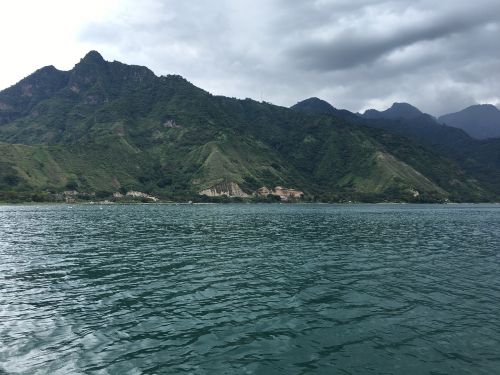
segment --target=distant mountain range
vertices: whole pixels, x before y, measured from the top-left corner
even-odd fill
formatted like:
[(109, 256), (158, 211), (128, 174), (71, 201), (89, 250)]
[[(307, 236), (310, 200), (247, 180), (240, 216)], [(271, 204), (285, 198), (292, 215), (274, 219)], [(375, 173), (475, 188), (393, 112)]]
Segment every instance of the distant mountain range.
[[(405, 103), (394, 103), (387, 111), (368, 110), (363, 114), (357, 114), (357, 120), (354, 113), (349, 113), (345, 118), (354, 124), (382, 129), (405, 137), (412, 142), (416, 142), (459, 164), (471, 176), (480, 180), (482, 184), (497, 192), (500, 187), (500, 138), (492, 138), (481, 140), (473, 138), (460, 128), (440, 124), (433, 116), (423, 113), (415, 107)], [(310, 98), (291, 107), (300, 110), (307, 110), (307, 102), (314, 102), (319, 109), (318, 98)], [(337, 116), (341, 113), (330, 105), (333, 109), (323, 113)], [(322, 108), (327, 108), (323, 102)]]
[(471, 106), (461, 111), (441, 116), (438, 120), (440, 124), (444, 124), (462, 129), (468, 133), (472, 137), (479, 139), (497, 138), (500, 137), (500, 112), (496, 106), (487, 104), (485, 105), (477, 105)]
[[(362, 114), (356, 114), (366, 119), (379, 120), (379, 119), (390, 120), (413, 120), (425, 115), (435, 120), (440, 124), (446, 125), (464, 130), (469, 136), (478, 139), (500, 138), (500, 110), (495, 106), (490, 104), (476, 105), (471, 106), (461, 111), (444, 115), (436, 119), (432, 116), (424, 113), (414, 106), (407, 103), (394, 103), (391, 107), (383, 111), (379, 111), (374, 109), (368, 109)], [(327, 102), (318, 98), (310, 98), (290, 107), (294, 109), (316, 114), (327, 113), (339, 115), (353, 115), (355, 114), (345, 110), (335, 108)]]
[[(479, 139), (500, 138), (500, 111), (496, 106), (489, 104), (483, 105), (473, 105), (461, 111), (441, 116), (437, 119), (438, 123), (461, 129), (474, 138)], [(384, 111), (379, 111), (372, 109), (365, 111), (362, 117), (369, 119), (387, 119), (396, 120), (400, 119), (409, 120), (413, 120), (422, 116), (423, 114), (419, 109), (407, 103), (394, 103), (390, 108)]]
[(339, 109), (317, 98), (306, 99), (289, 109), (249, 99), (242, 100), (212, 95), (176, 75), (158, 77), (145, 67), (105, 61), (99, 53), (91, 50), (71, 71), (60, 71), (51, 66), (40, 69), (13, 86), (0, 92), (0, 200), (118, 200), (128, 197), (182, 201), (218, 201), (230, 198), (261, 201), (288, 200), (315, 201), (406, 201), (410, 202), (483, 201), (499, 200), (500, 194), (500, 160), (498, 139), (482, 141), (475, 140), (459, 129), (439, 124), (430, 116), (407, 104), (396, 104), (385, 112), (367, 111), (363, 116)]

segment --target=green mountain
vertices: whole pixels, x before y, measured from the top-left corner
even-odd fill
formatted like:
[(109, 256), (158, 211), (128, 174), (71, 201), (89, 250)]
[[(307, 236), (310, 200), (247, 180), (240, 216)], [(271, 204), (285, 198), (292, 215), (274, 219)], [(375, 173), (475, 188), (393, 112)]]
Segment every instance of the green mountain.
[(500, 138), (481, 140), (474, 139), (463, 130), (455, 127), (440, 124), (435, 118), (430, 115), (423, 113), (415, 107), (408, 105), (403, 105), (400, 112), (393, 110), (399, 107), (396, 102), (392, 107), (385, 111), (368, 110), (364, 113), (379, 113), (375, 118), (358, 117), (357, 120), (351, 112), (347, 117), (351, 122), (364, 126), (368, 126), (386, 130), (392, 133), (400, 135), (415, 143), (421, 144), (442, 156), (455, 162), (463, 168), (467, 175), (471, 176), (496, 196), (500, 196)]
[(207, 195), (216, 196), (225, 195), (265, 200), (284, 194), (294, 199), (332, 201), (379, 201), (388, 200), (421, 201), (465, 200), (472, 201), (496, 199), (496, 192), (469, 174), (456, 162), (421, 144), (392, 132), (355, 122), (356, 116), (349, 118), (349, 112), (336, 110), (334, 114), (290, 109), (248, 99), (242, 100), (213, 95), (196, 87), (180, 76), (172, 75), (157, 77), (148, 68), (105, 61), (97, 52), (91, 51), (72, 70), (65, 72), (47, 66), (0, 93), (0, 200), (62, 199), (70, 194), (81, 199), (103, 199), (115, 193), (140, 192), (167, 200), (208, 200)]

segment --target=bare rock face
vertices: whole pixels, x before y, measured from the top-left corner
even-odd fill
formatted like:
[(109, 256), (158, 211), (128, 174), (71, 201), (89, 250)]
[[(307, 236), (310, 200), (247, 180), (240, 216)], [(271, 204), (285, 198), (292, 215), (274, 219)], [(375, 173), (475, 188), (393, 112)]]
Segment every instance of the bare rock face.
[[(159, 200), (158, 198), (139, 191), (128, 191), (126, 194), (126, 196), (136, 198), (143, 198), (156, 202)], [(119, 193), (115, 193), (112, 195), (116, 198), (122, 197), (124, 196)]]
[(182, 126), (176, 123), (175, 120), (168, 120), (164, 122), (164, 126), (167, 128), (173, 128), (178, 129), (182, 128)]
[(129, 196), (137, 198), (144, 198), (149, 199), (156, 202), (157, 200), (158, 202), (158, 198), (155, 197), (142, 192), (136, 191), (128, 191), (126, 195)]
[(233, 182), (223, 182), (213, 186), (209, 188), (203, 190), (199, 192), (200, 195), (204, 195), (212, 197), (220, 196), (235, 197), (240, 197), (242, 198), (249, 197), (249, 195), (243, 191), (237, 183)]
[(257, 190), (257, 195), (262, 196), (269, 196), (267, 195), (272, 194), (272, 190), (268, 189), (267, 187), (263, 186)]
[(286, 188), (281, 186), (277, 186), (273, 189), (270, 189), (264, 186), (257, 190), (257, 194), (260, 196), (266, 196), (270, 195), (279, 196), (281, 200), (286, 201), (290, 199), (290, 198), (295, 199), (299, 199), (303, 198), (304, 194), (302, 191), (291, 188)]
[(283, 200), (283, 197), (288, 198), (296, 198), (298, 199), (303, 197), (304, 193), (301, 191), (291, 188), (287, 188), (279, 186), (275, 187), (274, 192), (275, 195), (279, 195)]

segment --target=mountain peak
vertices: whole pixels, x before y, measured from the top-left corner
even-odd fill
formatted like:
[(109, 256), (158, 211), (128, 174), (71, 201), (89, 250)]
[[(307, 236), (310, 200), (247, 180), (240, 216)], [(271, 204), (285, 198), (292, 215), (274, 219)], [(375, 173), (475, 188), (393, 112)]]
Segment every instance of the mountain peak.
[(423, 114), (419, 109), (408, 103), (402, 102), (394, 102), (391, 107), (384, 111), (379, 111), (372, 109), (366, 110), (362, 117), (373, 119), (413, 119)]
[(478, 139), (496, 138), (500, 137), (500, 110), (495, 106), (491, 104), (480, 104), (470, 106), (458, 112), (445, 115), (439, 117), (438, 121), (444, 124), (462, 129), (472, 137)]
[(100, 53), (94, 50), (90, 50), (81, 60), (81, 62), (88, 62), (101, 63), (106, 61), (104, 59)]
[(417, 111), (421, 113), (421, 112), (419, 109), (412, 105), (408, 103), (404, 102), (394, 102), (391, 107), (391, 108), (396, 109), (401, 109)]
[(312, 114), (322, 114), (335, 113), (336, 109), (329, 103), (323, 100), (316, 97), (312, 97), (299, 102), (291, 107), (292, 109)]
[(331, 104), (324, 100), (317, 97), (311, 97), (300, 102), (296, 104), (305, 103), (312, 103), (321, 104), (327, 106), (332, 107)]
[(463, 110), (464, 111), (472, 111), (485, 112), (483, 113), (490, 112), (495, 113), (500, 111), (495, 105), (491, 104), (476, 104), (478, 105), (474, 105), (470, 106)]

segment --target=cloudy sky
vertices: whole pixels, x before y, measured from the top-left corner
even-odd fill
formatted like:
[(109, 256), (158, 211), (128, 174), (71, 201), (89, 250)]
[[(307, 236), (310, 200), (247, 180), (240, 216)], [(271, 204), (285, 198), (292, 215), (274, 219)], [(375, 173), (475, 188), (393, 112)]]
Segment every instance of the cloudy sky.
[(242, 98), (248, 97), (287, 106), (308, 97), (315, 96), (325, 99), (338, 108), (360, 111), (369, 108), (384, 109), (397, 100), (409, 102), (434, 115), (455, 111), (476, 103), (500, 104), (500, 0), (401, 0), (385, 1), (363, 0), (162, 0), (133, 0), (39, 1), (16, 0), (3, 2), (0, 9), (0, 25), (2, 56), (0, 60), (0, 89), (8, 87), (41, 66), (52, 65), (67, 71), (90, 49), (98, 50), (106, 59), (148, 66), (158, 75), (181, 74), (196, 85), (213, 93)]

